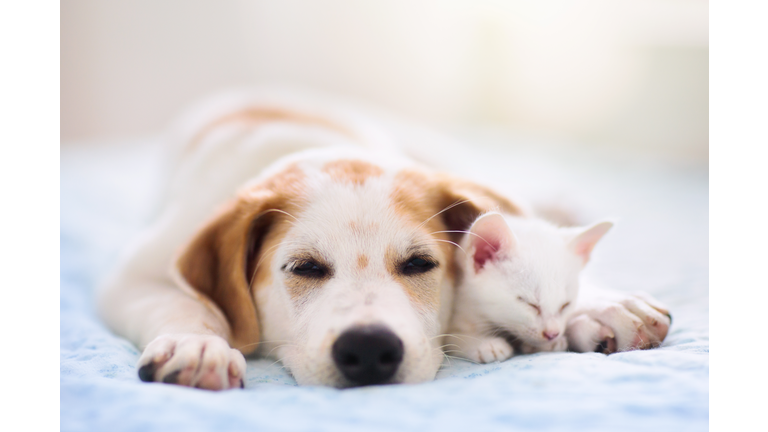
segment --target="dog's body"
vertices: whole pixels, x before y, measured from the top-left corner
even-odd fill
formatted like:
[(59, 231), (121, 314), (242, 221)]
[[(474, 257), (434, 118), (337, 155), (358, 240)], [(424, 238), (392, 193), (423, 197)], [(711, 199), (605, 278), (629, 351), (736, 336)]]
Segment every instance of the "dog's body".
[[(212, 389), (242, 386), (245, 369), (244, 354), (256, 351), (281, 359), (300, 383), (342, 387), (365, 384), (422, 382), (433, 378), (442, 360), (441, 341), (452, 312), (456, 268), (453, 257), (460, 234), (479, 215), (494, 208), (513, 215), (525, 215), (523, 208), (484, 186), (445, 175), (415, 162), (383, 131), (348, 112), (312, 108), (269, 98), (258, 97), (214, 103), (188, 117), (188, 128), (177, 146), (179, 162), (158, 220), (132, 248), (126, 260), (99, 296), (101, 316), (114, 330), (143, 348), (139, 374), (144, 381), (160, 381)], [(588, 342), (593, 335), (584, 333), (576, 336)]]

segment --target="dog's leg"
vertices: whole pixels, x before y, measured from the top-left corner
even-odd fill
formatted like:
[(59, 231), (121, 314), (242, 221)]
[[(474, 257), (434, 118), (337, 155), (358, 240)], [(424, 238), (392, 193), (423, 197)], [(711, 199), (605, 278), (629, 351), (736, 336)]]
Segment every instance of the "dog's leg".
[(120, 284), (109, 286), (100, 294), (99, 308), (104, 319), (113, 330), (137, 344), (143, 351), (138, 363), (138, 373), (141, 380), (170, 383), (215, 390), (244, 387), (245, 360), (241, 352), (230, 347), (228, 342), (230, 330), (225, 318), (215, 306), (185, 293), (167, 281), (135, 281), (131, 283), (124, 280)]
[(569, 320), (566, 331), (569, 349), (579, 352), (601, 352), (608, 354), (619, 351), (654, 348), (660, 346), (668, 333), (671, 322), (671, 316), (667, 308), (644, 292), (632, 295), (611, 291), (600, 290), (585, 284), (580, 295), (576, 310)]

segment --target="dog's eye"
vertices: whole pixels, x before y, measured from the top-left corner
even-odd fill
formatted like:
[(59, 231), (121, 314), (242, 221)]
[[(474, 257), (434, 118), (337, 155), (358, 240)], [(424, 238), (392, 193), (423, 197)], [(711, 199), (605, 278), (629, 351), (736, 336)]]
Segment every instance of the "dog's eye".
[(324, 277), (327, 273), (323, 267), (316, 263), (312, 261), (304, 261), (295, 265), (291, 270), (292, 273), (298, 276), (314, 278), (319, 278)]
[(402, 269), (402, 273), (406, 275), (412, 275), (424, 273), (429, 271), (436, 267), (438, 263), (419, 257), (413, 257), (404, 263)]

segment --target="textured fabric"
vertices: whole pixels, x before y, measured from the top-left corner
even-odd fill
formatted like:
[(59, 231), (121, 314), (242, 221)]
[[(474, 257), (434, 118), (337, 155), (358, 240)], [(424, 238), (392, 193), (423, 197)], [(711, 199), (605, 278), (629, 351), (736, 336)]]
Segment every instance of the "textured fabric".
[(163, 166), (157, 143), (149, 141), (90, 148), (66, 148), (62, 149), (61, 227), (61, 430), (135, 431), (202, 430), (335, 431), (387, 430), (408, 431), (441, 430), (487, 431), (518, 430), (675, 430), (708, 430), (708, 185), (707, 172), (570, 153), (563, 147), (546, 157), (509, 146), (495, 146), (494, 139), (477, 135), (475, 141), (488, 141), (477, 153), (478, 163), (463, 168), (483, 173), (492, 182), (517, 185), (532, 192), (559, 190), (565, 201), (583, 203), (590, 216), (614, 216), (618, 224), (597, 248), (585, 276), (619, 290), (645, 290), (670, 306), (674, 319), (670, 333), (662, 348), (608, 355), (599, 354), (547, 353), (515, 357), (503, 363), (480, 365), (448, 358), (434, 382), (417, 385), (382, 386), (345, 390), (316, 387), (299, 387), (275, 360), (249, 359), (246, 389), (215, 392), (139, 382), (135, 367), (140, 352), (129, 342), (112, 334), (96, 316), (93, 292), (99, 282), (115, 264), (120, 250), (152, 217), (152, 204), (161, 191)]

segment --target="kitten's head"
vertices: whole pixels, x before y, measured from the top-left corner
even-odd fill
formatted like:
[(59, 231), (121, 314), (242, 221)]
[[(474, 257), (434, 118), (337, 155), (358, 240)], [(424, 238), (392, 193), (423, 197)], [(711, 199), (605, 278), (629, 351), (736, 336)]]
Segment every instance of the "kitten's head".
[(463, 298), (471, 299), (473, 306), (482, 316), (488, 331), (500, 329), (510, 333), (521, 342), (534, 346), (549, 344), (564, 335), (566, 322), (575, 302), (579, 286), (579, 273), (589, 260), (590, 254), (596, 243), (612, 226), (612, 222), (601, 222), (589, 227), (577, 228), (559, 228), (542, 220), (511, 217), (506, 218), (498, 213), (487, 213), (477, 219), (461, 243), (467, 255), (460, 257), (464, 278), (460, 288)]

